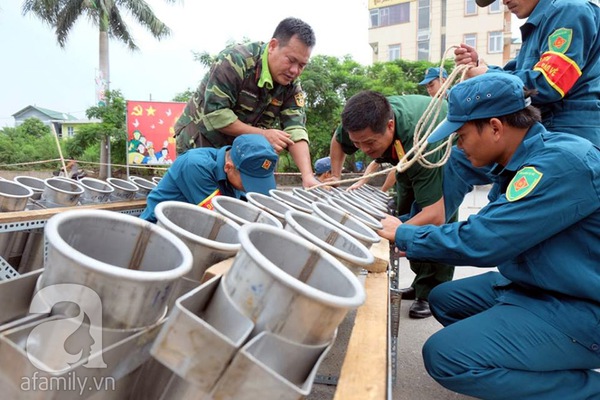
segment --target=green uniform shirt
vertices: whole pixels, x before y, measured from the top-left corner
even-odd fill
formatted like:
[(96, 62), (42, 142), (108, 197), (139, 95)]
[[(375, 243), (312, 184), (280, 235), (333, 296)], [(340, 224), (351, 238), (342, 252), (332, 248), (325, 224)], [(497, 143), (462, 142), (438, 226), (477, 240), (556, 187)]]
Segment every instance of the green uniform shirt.
[[(435, 203), (442, 198), (442, 176), (443, 168), (426, 168), (417, 162), (405, 171), (396, 175), (398, 194), (398, 210), (409, 209), (414, 200), (421, 209)], [(401, 96), (391, 96), (387, 97), (394, 113), (395, 123), (395, 139), (399, 140), (406, 153), (413, 147), (415, 129), (419, 120), (426, 110), (432, 98), (427, 96), (417, 95), (405, 95)], [(358, 150), (353, 144), (345, 130), (339, 125), (335, 133), (336, 140), (340, 143), (345, 154), (352, 154)], [(398, 165), (399, 159), (392, 144), (379, 159), (375, 159), (379, 163), (390, 163), (394, 165)], [(436, 121), (437, 126), (447, 115), (447, 102), (443, 101), (441, 110)], [(439, 151), (427, 157), (430, 162), (438, 162), (444, 153)], [(428, 145), (428, 150), (436, 147), (440, 142)]]
[(196, 138), (201, 134), (204, 142), (218, 148), (232, 143), (235, 137), (218, 132), (237, 120), (256, 127), (281, 129), (290, 134), (293, 141), (308, 140), (308, 134), (305, 127), (306, 117), (304, 106), (304, 95), (298, 80), (284, 86), (274, 82), (268, 69), (267, 58), (268, 53), (267, 44), (259, 42), (230, 46), (222, 51), (208, 73), (206, 74), (175, 125), (178, 154), (195, 147)]

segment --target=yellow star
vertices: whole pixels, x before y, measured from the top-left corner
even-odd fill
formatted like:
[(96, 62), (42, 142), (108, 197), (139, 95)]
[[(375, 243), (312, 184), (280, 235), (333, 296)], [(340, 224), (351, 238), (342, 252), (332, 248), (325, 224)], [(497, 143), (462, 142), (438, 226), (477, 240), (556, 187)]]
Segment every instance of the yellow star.
[(154, 116), (155, 114), (156, 109), (154, 109), (151, 105), (150, 107), (146, 109), (147, 115), (148, 116)]

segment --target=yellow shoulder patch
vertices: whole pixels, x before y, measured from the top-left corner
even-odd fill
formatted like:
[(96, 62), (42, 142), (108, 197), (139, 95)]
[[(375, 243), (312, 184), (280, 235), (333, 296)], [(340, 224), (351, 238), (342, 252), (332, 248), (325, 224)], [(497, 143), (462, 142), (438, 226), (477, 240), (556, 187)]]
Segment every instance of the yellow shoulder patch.
[(294, 96), (296, 104), (299, 107), (304, 107), (305, 105), (305, 97), (304, 93), (300, 92), (302, 93), (298, 93)]

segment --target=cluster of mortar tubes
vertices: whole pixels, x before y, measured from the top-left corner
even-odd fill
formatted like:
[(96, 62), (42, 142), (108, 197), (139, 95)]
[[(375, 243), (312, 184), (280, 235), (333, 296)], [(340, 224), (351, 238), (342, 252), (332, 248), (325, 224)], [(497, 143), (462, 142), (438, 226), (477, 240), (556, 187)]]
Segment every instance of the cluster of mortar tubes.
[[(55, 177), (44, 179), (28, 176), (17, 176), (12, 181), (0, 178), (0, 212), (10, 212), (49, 208), (66, 207), (89, 204), (98, 204), (116, 201), (124, 201), (145, 198), (151, 189), (155, 187), (160, 178), (154, 176), (151, 181), (140, 177), (131, 177), (127, 180), (110, 178), (106, 181), (87, 177), (76, 180), (60, 177)], [(0, 233), (0, 256), (20, 273), (25, 273), (43, 267), (44, 248), (43, 232), (40, 228), (26, 231)]]
[[(380, 222), (369, 214), (357, 217), (333, 205), (329, 197), (339, 198), (345, 194), (340, 190), (334, 190), (335, 195), (298, 189), (291, 193), (274, 190), (270, 196), (254, 193), (247, 193), (247, 202), (222, 196), (212, 199), (213, 211), (178, 202), (162, 202), (155, 211), (158, 223), (184, 240), (194, 255), (194, 267), (179, 292), (185, 294), (177, 299), (169, 318), (151, 350), (155, 360), (144, 365), (141, 374), (154, 385), (137, 383), (134, 391), (139, 399), (170, 398), (186, 399), (198, 398), (198, 392), (207, 399), (298, 399), (309, 394), (317, 369), (333, 342), (336, 330), (348, 311), (359, 306), (364, 299), (364, 289), (356, 277), (362, 269), (375, 261), (368, 248), (380, 240), (374, 230), (382, 228)], [(235, 254), (230, 270), (222, 277), (216, 277), (204, 283), (197, 281), (208, 267)], [(237, 231), (232, 227), (236, 223), (242, 226)], [(360, 221), (362, 216), (370, 225)], [(231, 248), (238, 243), (239, 249)]]
[[(123, 342), (122, 336), (132, 337), (136, 334), (153, 335), (164, 322), (164, 314), (171, 305), (171, 316), (153, 346), (153, 354), (162, 364), (147, 360), (140, 370), (169, 377), (169, 384), (157, 392), (150, 387), (161, 379), (139, 378), (133, 393), (179, 394), (175, 398), (185, 398), (185, 393), (197, 393), (199, 386), (208, 397), (233, 398), (270, 398), (264, 388), (273, 389), (278, 398), (295, 398), (308, 394), (319, 364), (332, 344), (337, 327), (348, 311), (359, 306), (364, 300), (364, 290), (355, 275), (361, 264), (371, 262), (370, 253), (361, 259), (365, 248), (376, 241), (368, 237), (369, 228), (353, 215), (333, 207), (332, 196), (321, 194), (323, 201), (301, 204), (303, 212), (276, 198), (274, 193), (269, 198), (289, 207), (257, 206), (264, 199), (249, 193), (248, 203), (220, 196), (212, 200), (216, 212), (174, 201), (161, 203), (157, 208), (158, 225), (148, 224), (136, 218), (113, 213), (90, 210), (70, 211), (54, 217), (49, 221), (47, 234), (49, 249), (46, 268), (36, 284), (39, 290), (62, 283), (91, 284), (102, 300), (103, 333), (111, 344), (104, 352), (113, 351), (112, 367), (124, 375), (142, 362), (150, 339), (143, 348)], [(198, 337), (207, 339), (206, 345), (193, 347), (201, 354), (195, 354), (190, 347), (172, 352), (170, 336), (190, 325)], [(155, 230), (171, 238), (161, 240), (179, 249), (183, 246), (195, 262), (188, 270), (182, 264), (174, 267), (173, 260), (181, 260), (164, 249), (156, 250)], [(201, 284), (199, 280), (208, 266), (235, 255), (231, 270), (223, 277)], [(198, 372), (195, 361), (218, 349), (221, 364), (229, 367), (211, 369), (213, 375)], [(171, 280), (160, 279), (169, 286), (158, 288), (149, 276), (169, 270)], [(133, 363), (118, 359), (124, 345), (135, 355)], [(330, 254), (331, 249), (359, 253), (345, 260), (336, 253)], [(254, 371), (246, 380), (239, 380), (239, 371)], [(346, 233), (361, 230), (362, 242)], [(54, 246), (48, 232), (61, 239), (55, 241), (62, 246)], [(37, 325), (32, 323), (19, 332), (28, 332)], [(137, 315), (147, 316), (143, 321), (130, 318)], [(156, 300), (164, 309), (156, 314)], [(69, 262), (74, 262), (73, 268), (63, 269)], [(116, 329), (119, 334), (111, 335), (110, 329)], [(68, 315), (72, 310), (57, 310)], [(49, 357), (45, 351), (39, 357)], [(348, 220), (355, 224), (348, 228)], [(221, 371), (217, 378), (213, 371)]]
[[(0, 362), (12, 368), (0, 371), (0, 386), (4, 399), (70, 399), (83, 398), (97, 394), (103, 387), (83, 393), (61, 386), (22, 388), (23, 381), (32, 382), (67, 381), (75, 376), (99, 382), (106, 378), (117, 382), (137, 369), (150, 357), (149, 350), (166, 318), (168, 307), (180, 279), (192, 269), (192, 255), (187, 246), (173, 234), (162, 228), (135, 217), (115, 212), (81, 208), (60, 213), (48, 220), (44, 230), (47, 247), (47, 256), (43, 268), (0, 283), (0, 293), (20, 292), (31, 297), (29, 301), (19, 301), (19, 310), (11, 303), (12, 310), (4, 313), (11, 318), (0, 321)], [(29, 312), (23, 316), (25, 304)]]
[[(334, 341), (337, 328), (348, 312), (364, 303), (365, 294), (361, 283), (351, 270), (321, 248), (297, 235), (282, 229), (283, 224), (276, 216), (248, 202), (220, 196), (212, 200), (213, 210), (173, 201), (160, 203), (155, 210), (157, 224), (181, 238), (193, 254), (194, 261), (192, 270), (180, 280), (179, 296), (174, 304), (167, 320), (151, 350), (154, 359), (143, 366), (133, 392), (140, 399), (178, 398), (263, 399), (297, 399), (309, 394), (318, 368)], [(202, 284), (200, 280), (206, 269), (218, 262), (233, 257), (231, 267), (223, 277), (217, 276)]]
[(0, 188), (0, 212), (21, 211), (28, 209), (33, 209), (63, 207), (140, 199), (144, 199), (160, 180), (159, 176), (151, 179), (133, 176), (127, 179), (109, 178), (105, 181), (89, 177), (84, 177), (78, 180), (61, 177), (53, 177), (44, 179), (28, 176), (16, 176), (13, 181), (1, 179)]

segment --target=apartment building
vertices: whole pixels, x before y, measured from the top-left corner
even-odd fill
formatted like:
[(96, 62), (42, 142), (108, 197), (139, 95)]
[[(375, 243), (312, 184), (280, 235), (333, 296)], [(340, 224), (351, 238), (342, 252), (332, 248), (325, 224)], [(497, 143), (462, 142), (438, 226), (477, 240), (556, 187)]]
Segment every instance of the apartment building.
[(443, 58), (453, 58), (452, 50), (447, 50), (452, 46), (465, 43), (475, 47), (483, 60), (491, 65), (503, 65), (517, 54), (519, 47), (518, 41), (512, 39), (511, 26), (511, 14), (501, 0), (497, 0), (489, 6), (481, 8), (476, 5), (475, 0), (369, 0), (368, 6), (370, 15), (369, 42), (373, 50), (373, 62), (383, 62), (401, 58), (405, 60), (438, 62)]

